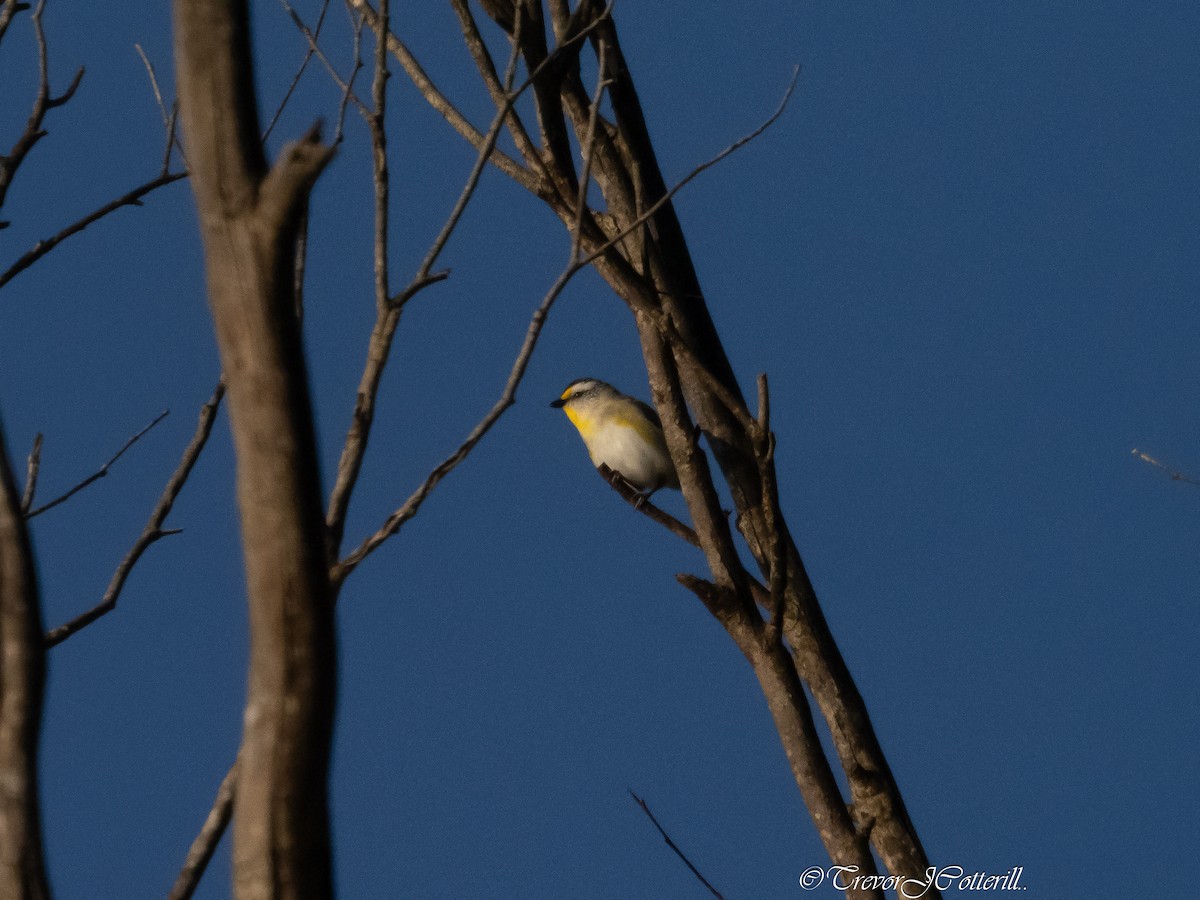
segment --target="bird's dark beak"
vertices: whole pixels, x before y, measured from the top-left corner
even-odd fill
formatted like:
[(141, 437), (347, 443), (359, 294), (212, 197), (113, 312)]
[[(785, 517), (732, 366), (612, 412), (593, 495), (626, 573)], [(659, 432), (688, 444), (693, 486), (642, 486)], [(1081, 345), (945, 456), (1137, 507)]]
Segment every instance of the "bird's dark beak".
[(566, 404), (566, 400), (560, 398), (553, 401), (549, 405), (553, 408), (561, 408)]

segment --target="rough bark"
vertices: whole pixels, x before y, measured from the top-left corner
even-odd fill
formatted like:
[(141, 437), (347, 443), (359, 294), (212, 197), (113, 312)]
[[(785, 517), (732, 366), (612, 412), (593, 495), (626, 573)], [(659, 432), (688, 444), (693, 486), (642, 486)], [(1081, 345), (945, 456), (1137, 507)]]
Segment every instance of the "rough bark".
[(38, 800), (37, 754), (43, 693), (45, 665), (37, 583), (30, 544), (20, 506), (20, 498), (0, 432), (0, 897), (13, 900), (42, 900), (50, 895), (44, 868)]
[(227, 388), (230, 420), (237, 461), (237, 491), (250, 613), (250, 662), (234, 821), (234, 891), (239, 900), (329, 897), (332, 891), (327, 785), (335, 684), (334, 633), (315, 440), (300, 331), (295, 309), (294, 260), (296, 240), (309, 190), (331, 154), (314, 132), (289, 147), (269, 168), (259, 140), (247, 7), (244, 0), (174, 0), (175, 48), (182, 119), (205, 252), (208, 291)]

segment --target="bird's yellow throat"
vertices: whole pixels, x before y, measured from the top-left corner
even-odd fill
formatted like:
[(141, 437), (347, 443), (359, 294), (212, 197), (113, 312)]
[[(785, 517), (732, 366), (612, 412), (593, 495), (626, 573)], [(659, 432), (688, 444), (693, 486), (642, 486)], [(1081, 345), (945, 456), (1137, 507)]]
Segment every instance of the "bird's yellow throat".
[(563, 409), (568, 418), (586, 441), (594, 432), (596, 425), (596, 421), (591, 418), (583, 416), (578, 410), (566, 405)]

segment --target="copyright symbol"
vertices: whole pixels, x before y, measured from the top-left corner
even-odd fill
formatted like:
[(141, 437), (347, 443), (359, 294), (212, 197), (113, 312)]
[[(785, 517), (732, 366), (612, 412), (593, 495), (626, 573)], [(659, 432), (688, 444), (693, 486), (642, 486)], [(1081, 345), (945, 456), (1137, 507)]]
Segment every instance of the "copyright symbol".
[(807, 868), (799, 877), (799, 884), (805, 890), (812, 890), (819, 886), (825, 879), (825, 871), (819, 866), (814, 865)]

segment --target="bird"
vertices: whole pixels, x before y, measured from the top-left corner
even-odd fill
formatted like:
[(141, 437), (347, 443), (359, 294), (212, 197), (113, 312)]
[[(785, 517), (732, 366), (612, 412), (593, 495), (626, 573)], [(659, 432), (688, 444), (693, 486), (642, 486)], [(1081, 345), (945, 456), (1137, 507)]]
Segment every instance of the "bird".
[(680, 481), (666, 446), (661, 422), (655, 410), (644, 402), (622, 393), (606, 382), (593, 378), (581, 378), (572, 381), (550, 406), (562, 409), (583, 440), (593, 464), (598, 468), (606, 466), (642, 494), (642, 502), (662, 487), (680, 490)]

